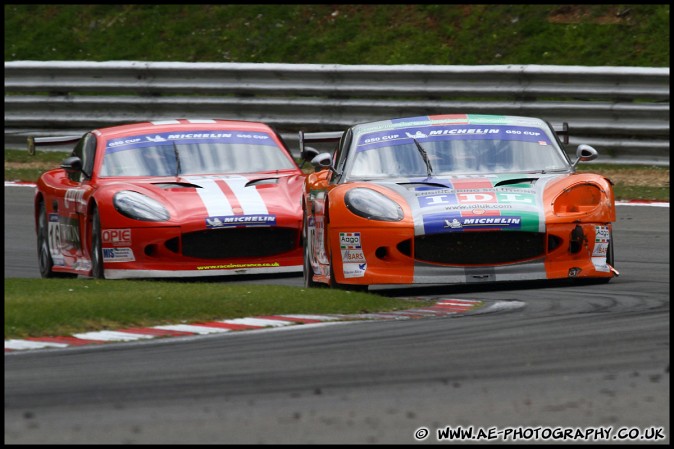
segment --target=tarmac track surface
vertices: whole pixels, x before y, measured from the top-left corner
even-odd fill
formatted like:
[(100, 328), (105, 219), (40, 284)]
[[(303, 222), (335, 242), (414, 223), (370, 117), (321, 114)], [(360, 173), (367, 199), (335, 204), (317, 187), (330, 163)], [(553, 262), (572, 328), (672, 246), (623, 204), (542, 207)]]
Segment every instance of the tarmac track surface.
[[(593, 443), (591, 429), (608, 430), (611, 443), (621, 428), (631, 429), (638, 443), (669, 443), (669, 208), (620, 206), (614, 231), (617, 268), (622, 275), (608, 284), (524, 283), (484, 287), (434, 287), (407, 289), (381, 289), (379, 293), (394, 296), (477, 299), (488, 303), (524, 303), (524, 307), (458, 316), (398, 321), (347, 322), (320, 326), (304, 325), (278, 329), (76, 348), (42, 350), (5, 354), (5, 443), (416, 443), (425, 428), (430, 433), (421, 442), (438, 443), (438, 431), (447, 427), (482, 430), (522, 437), (518, 443), (549, 442), (525, 437), (550, 433), (546, 429), (583, 430), (590, 438), (560, 442)], [(38, 277), (31, 212), (32, 188), (5, 188), (5, 277)], [(299, 276), (227, 281), (301, 285)], [(638, 439), (642, 435), (665, 435), (664, 439)], [(462, 441), (484, 443), (497, 440)]]

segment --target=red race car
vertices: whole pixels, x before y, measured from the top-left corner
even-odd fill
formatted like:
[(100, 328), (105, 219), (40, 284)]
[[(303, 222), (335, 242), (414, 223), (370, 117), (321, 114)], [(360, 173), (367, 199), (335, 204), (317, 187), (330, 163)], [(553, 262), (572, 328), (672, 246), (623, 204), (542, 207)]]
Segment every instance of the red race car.
[(139, 123), (97, 129), (78, 137), (55, 137), (29, 138), (29, 151), (34, 152), (36, 145), (75, 144), (73, 152), (55, 169), (43, 173), (38, 180), (34, 203), (39, 267), (42, 277), (69, 275), (112, 279), (214, 276), (240, 274), (302, 272), (301, 226), (302, 222), (301, 195), (304, 176), (281, 137), (266, 124), (242, 121), (181, 119)]
[[(597, 157), (597, 151), (588, 145), (578, 145), (575, 161), (571, 161), (563, 150), (557, 134), (568, 134), (568, 130), (555, 131), (549, 123), (536, 118), (503, 116), (451, 114), (394, 119), (355, 125), (343, 132), (300, 133), (300, 149), (304, 157), (311, 160), (317, 171), (306, 177), (303, 196), (305, 265), (305, 286), (322, 284), (353, 289), (365, 289), (370, 285), (393, 284), (453, 284), (550, 279), (592, 279), (608, 281), (615, 276), (612, 225), (616, 218), (612, 182), (599, 174), (577, 174), (575, 167), (581, 161), (591, 161)], [(338, 141), (334, 154), (305, 150), (304, 143)]]

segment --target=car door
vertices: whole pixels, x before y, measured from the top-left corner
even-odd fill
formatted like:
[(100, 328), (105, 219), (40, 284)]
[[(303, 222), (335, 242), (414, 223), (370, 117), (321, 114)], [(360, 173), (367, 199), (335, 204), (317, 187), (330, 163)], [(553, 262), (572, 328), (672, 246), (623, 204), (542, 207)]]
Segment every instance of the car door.
[(96, 148), (96, 139), (93, 134), (89, 133), (83, 136), (74, 149), (72, 155), (80, 158), (82, 165), (82, 171), (67, 171), (63, 184), (60, 188), (62, 201), (58, 205), (58, 228), (61, 252), (66, 264), (77, 271), (87, 271), (90, 267), (90, 259), (86, 250), (87, 228), (87, 203), (93, 189), (91, 182), (91, 177), (94, 165), (94, 159)]
[(308, 234), (311, 244), (311, 259), (313, 270), (320, 275), (329, 275), (330, 251), (328, 246), (329, 206), (327, 201), (329, 192), (341, 182), (341, 175), (347, 159), (352, 133), (349, 128), (341, 138), (333, 155), (333, 164), (334, 170), (325, 168), (308, 176), (306, 181), (308, 228)]

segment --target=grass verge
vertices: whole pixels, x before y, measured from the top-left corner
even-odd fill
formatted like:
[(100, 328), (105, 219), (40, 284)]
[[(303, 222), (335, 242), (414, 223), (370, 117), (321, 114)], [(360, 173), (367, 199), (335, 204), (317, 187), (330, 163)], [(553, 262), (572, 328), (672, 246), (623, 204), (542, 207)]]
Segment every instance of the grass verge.
[(5, 279), (5, 339), (47, 336), (65, 336), (80, 332), (140, 326), (144, 327), (165, 324), (189, 323), (213, 320), (281, 314), (354, 314), (408, 309), (432, 304), (433, 301), (390, 298), (370, 293), (314, 288), (310, 289), (275, 285), (229, 285), (222, 283), (126, 280), (46, 279), (12, 279)]

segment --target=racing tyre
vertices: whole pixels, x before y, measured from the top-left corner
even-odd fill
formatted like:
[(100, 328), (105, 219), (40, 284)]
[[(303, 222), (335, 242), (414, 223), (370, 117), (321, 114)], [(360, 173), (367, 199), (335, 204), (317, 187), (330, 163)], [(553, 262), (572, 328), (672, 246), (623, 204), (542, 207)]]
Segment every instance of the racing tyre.
[(610, 234), (609, 245), (607, 251), (607, 264), (609, 264), (612, 268), (614, 265), (614, 253), (613, 242), (612, 233)]
[(48, 278), (55, 277), (55, 274), (52, 272), (53, 262), (49, 246), (49, 234), (47, 217), (44, 202), (40, 202), (39, 207), (37, 238), (37, 250), (38, 254), (39, 270), (42, 278)]
[(98, 279), (105, 279), (104, 273), (101, 235), (100, 217), (96, 206), (93, 207), (92, 213), (91, 234), (90, 232), (91, 239), (91, 243), (90, 247), (91, 251), (91, 256), (92, 270), (91, 277)]
[(303, 222), (303, 268), (304, 286), (307, 288), (311, 288), (321, 286), (313, 280), (314, 272), (311, 263), (310, 259), (312, 250), (311, 243), (309, 240), (308, 233), (307, 219), (306, 213)]
[[(576, 279), (576, 284), (581, 284), (585, 285), (590, 284), (605, 284), (610, 282), (615, 276), (611, 277)], [(609, 237), (609, 244), (607, 250), (606, 259), (606, 263), (612, 267), (614, 266), (614, 245), (613, 243), (612, 232)]]
[(44, 202), (40, 202), (39, 207), (37, 239), (38, 264), (41, 278), (71, 278), (76, 276), (74, 274), (66, 273), (61, 273), (52, 271), (53, 261), (49, 245), (49, 229), (46, 208)]
[[(609, 244), (607, 250), (606, 258), (606, 262), (609, 266), (613, 267), (614, 265), (614, 248), (613, 243), (612, 232), (609, 237)], [(600, 278), (598, 282), (601, 283), (608, 283), (614, 277), (609, 277), (605, 278)]]

